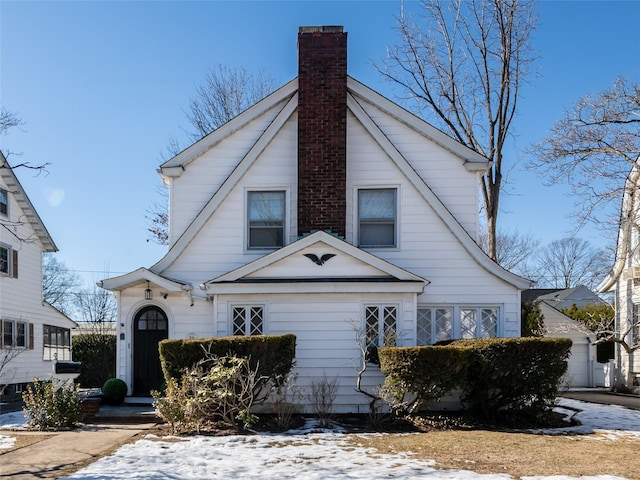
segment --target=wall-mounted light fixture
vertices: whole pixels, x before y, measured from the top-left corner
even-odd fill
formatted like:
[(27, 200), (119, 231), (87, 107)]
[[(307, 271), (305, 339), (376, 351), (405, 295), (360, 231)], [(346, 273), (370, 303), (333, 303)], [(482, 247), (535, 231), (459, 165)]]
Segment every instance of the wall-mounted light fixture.
[(147, 289), (145, 289), (145, 300), (152, 300), (153, 296), (153, 293), (149, 286), (149, 281), (147, 281)]

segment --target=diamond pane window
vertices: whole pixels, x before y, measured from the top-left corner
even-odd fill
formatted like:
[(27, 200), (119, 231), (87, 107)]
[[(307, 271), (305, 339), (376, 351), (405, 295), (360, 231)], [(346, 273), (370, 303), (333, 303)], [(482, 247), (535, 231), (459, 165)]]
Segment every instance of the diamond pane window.
[(374, 306), (367, 306), (365, 309), (365, 328), (366, 344), (367, 348), (373, 347), (377, 347), (379, 344), (379, 332), (378, 307)]
[(450, 308), (436, 308), (435, 311), (435, 338), (436, 342), (444, 341), (452, 339), (453, 335), (453, 310)]
[(482, 319), (480, 337), (483, 338), (493, 338), (497, 337), (498, 317), (497, 313), (497, 309), (490, 308), (486, 308), (481, 310)]
[(232, 335), (238, 335), (242, 336), (247, 335), (260, 335), (264, 333), (264, 310), (262, 306), (243, 306), (241, 307), (233, 307), (232, 312)]
[(434, 343), (432, 339), (432, 327), (431, 314), (432, 310), (427, 308), (419, 308), (417, 315), (417, 320), (416, 341), (417, 345), (430, 345)]
[(465, 339), (476, 338), (477, 322), (477, 313), (476, 309), (463, 308), (460, 312), (461, 318), (461, 337)]
[(377, 306), (365, 306), (365, 331), (367, 348), (385, 346), (395, 346), (397, 343), (397, 306)]

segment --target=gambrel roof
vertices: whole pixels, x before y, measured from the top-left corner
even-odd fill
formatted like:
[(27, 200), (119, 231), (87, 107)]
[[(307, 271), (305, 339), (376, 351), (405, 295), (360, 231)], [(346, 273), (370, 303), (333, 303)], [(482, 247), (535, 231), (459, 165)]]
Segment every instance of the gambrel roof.
[(26, 218), (26, 223), (30, 224), (42, 246), (43, 252), (57, 252), (58, 249), (40, 217), (14, 172), (3, 153), (0, 151), (0, 174), (8, 190), (21, 208), (24, 218)]
[[(347, 78), (347, 108), (433, 210), (478, 265), (509, 284), (524, 289), (530, 287), (530, 281), (507, 271), (494, 262), (485, 254), (453, 215), (395, 146), (367, 112), (367, 108), (374, 108), (395, 119), (456, 156), (468, 171), (484, 173), (492, 164), (484, 157), (453, 139), (431, 125), (352, 78)], [(179, 177), (194, 160), (260, 116), (271, 112), (273, 120), (239, 162), (235, 168), (179, 237), (162, 259), (149, 269), (159, 275), (169, 268), (205, 225), (208, 220), (283, 127), (287, 121), (296, 111), (298, 83), (295, 79), (160, 166), (159, 173), (164, 177)]]

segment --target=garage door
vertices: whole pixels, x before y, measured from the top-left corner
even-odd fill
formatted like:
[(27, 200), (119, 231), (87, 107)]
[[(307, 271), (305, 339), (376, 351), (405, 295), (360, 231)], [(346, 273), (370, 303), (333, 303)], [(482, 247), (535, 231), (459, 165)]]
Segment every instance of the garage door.
[(571, 350), (571, 354), (568, 360), (568, 370), (565, 379), (564, 385), (572, 387), (589, 387), (589, 368), (590, 364), (589, 359), (589, 345), (586, 343), (574, 343)]

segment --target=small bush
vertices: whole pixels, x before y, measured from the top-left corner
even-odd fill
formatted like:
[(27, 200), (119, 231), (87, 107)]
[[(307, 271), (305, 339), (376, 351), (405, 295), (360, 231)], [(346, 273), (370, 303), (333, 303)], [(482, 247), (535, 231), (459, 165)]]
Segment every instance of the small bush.
[(424, 347), (383, 347), (378, 349), (379, 354), (381, 371), (385, 374), (385, 383), (383, 387), (383, 391), (392, 411), (397, 414), (412, 413), (420, 408), (424, 408), (439, 400), (445, 395), (465, 382), (468, 362), (468, 354), (466, 350), (450, 346), (426, 346)]
[(76, 427), (83, 419), (83, 414), (77, 401), (79, 388), (70, 381), (57, 388), (52, 380), (40, 380), (36, 378), (32, 385), (28, 385), (26, 391), (23, 395), (25, 419), (30, 426), (43, 430), (56, 430)]
[(323, 428), (329, 426), (329, 422), (333, 411), (333, 405), (336, 398), (339, 386), (337, 377), (329, 378), (325, 375), (321, 377), (317, 378), (312, 381), (309, 397), (310, 402), (317, 419), (319, 426)]
[(126, 383), (122, 380), (117, 378), (109, 378), (104, 384), (102, 388), (103, 399), (107, 403), (111, 405), (120, 405), (123, 403), (127, 393), (127, 387)]
[(174, 432), (180, 427), (194, 428), (198, 432), (206, 421), (221, 421), (237, 430), (250, 428), (259, 418), (250, 412), (256, 400), (255, 392), (266, 389), (267, 378), (257, 376), (257, 369), (252, 369), (249, 359), (234, 357), (223, 357), (213, 358), (208, 356), (203, 361), (184, 373), (179, 382), (172, 378), (168, 379), (164, 396), (157, 391), (151, 392), (156, 400), (156, 412), (170, 424)]

